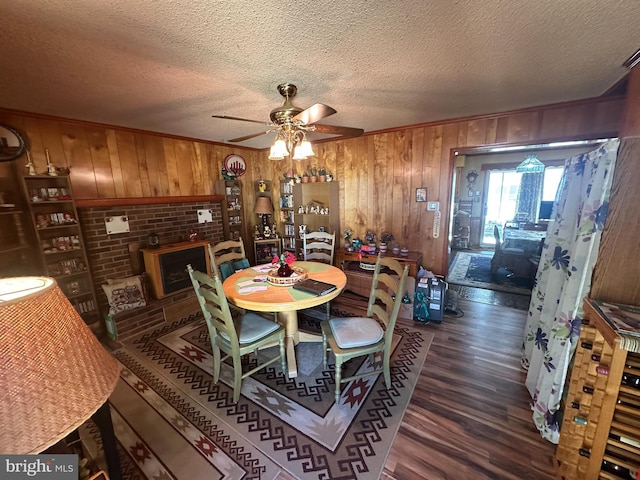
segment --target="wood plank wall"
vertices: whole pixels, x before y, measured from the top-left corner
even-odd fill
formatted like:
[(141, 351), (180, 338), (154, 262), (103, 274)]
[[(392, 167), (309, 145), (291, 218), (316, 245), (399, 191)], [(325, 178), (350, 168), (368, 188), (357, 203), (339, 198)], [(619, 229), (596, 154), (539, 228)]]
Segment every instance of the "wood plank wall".
[[(268, 161), (267, 152), (214, 143), (0, 109), (0, 122), (13, 127), (26, 134), (33, 162), (39, 172), (46, 169), (45, 148), (49, 150), (54, 165), (70, 167), (74, 191), (78, 199), (199, 195), (214, 194), (224, 159), (230, 153), (240, 154), (247, 160), (247, 174), (241, 178), (245, 193), (245, 218), (255, 220), (253, 182), (262, 179), (274, 180), (274, 205), (278, 210), (279, 180), (289, 170), (302, 174), (310, 165), (326, 168), (340, 184), (340, 229), (350, 226), (359, 237), (367, 230), (392, 232), (399, 244), (422, 252), (424, 266), (438, 274), (446, 273), (449, 219), (452, 185), (454, 151), (514, 144), (534, 144), (572, 139), (590, 139), (616, 135), (620, 126), (625, 98), (609, 97), (429, 124), (372, 133), (356, 138), (313, 143), (316, 157), (309, 161)], [(426, 186), (428, 201), (439, 201), (442, 214), (440, 238), (433, 238), (433, 212), (427, 212), (426, 203), (415, 202), (415, 190)], [(246, 240), (251, 238), (251, 225), (247, 225)]]

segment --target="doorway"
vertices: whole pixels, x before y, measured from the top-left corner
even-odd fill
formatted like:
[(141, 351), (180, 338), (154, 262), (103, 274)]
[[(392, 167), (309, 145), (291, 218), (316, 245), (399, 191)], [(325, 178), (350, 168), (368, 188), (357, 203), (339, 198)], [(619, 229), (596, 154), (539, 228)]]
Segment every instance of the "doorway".
[[(489, 299), (484, 303), (492, 303), (504, 295), (524, 297), (523, 304), (527, 308), (531, 289), (527, 288), (525, 293), (516, 290), (510, 283), (512, 279), (505, 275), (506, 279), (492, 277), (488, 278), (481, 277), (480, 267), (484, 268), (489, 263), (495, 248), (494, 225), (504, 226), (505, 222), (513, 220), (516, 209), (517, 195), (520, 185), (521, 174), (515, 171), (517, 167), (529, 153), (534, 153), (547, 166), (543, 183), (543, 189), (537, 217), (542, 220), (548, 218), (548, 202), (553, 202), (563, 172), (565, 159), (593, 150), (593, 142), (585, 142), (567, 147), (547, 147), (539, 145), (530, 148), (518, 147), (511, 151), (492, 152), (468, 150), (464, 155), (460, 153), (455, 160), (452, 209), (449, 213), (452, 220), (449, 241), (449, 267), (446, 278), (450, 285), (460, 290), (460, 295), (467, 299), (471, 295)], [(455, 216), (460, 210), (468, 212), (471, 226), (469, 249), (454, 248), (452, 235), (455, 224)], [(462, 258), (474, 258), (456, 264), (455, 257)], [(464, 281), (458, 282), (452, 279), (462, 274)], [(475, 172), (474, 181), (470, 181), (468, 176), (470, 172)], [(503, 285), (494, 285), (501, 280)]]
[(504, 224), (514, 218), (516, 211), (516, 203), (522, 174), (516, 172), (515, 168), (510, 169), (503, 169), (489, 170), (485, 177), (484, 198), (485, 203), (483, 215), (481, 221), (481, 228), (480, 247), (491, 247), (495, 246), (494, 225), (501, 229)]

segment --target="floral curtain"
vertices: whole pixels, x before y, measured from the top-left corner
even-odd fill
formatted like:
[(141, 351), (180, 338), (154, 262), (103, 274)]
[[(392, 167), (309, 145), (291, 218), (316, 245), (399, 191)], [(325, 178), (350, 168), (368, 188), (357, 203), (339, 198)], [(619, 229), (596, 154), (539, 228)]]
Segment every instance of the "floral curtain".
[(538, 172), (536, 173), (522, 173), (520, 185), (516, 202), (516, 212), (514, 220), (520, 222), (536, 222), (542, 190), (544, 172)]
[(568, 369), (579, 334), (582, 314), (582, 303), (589, 290), (593, 268), (597, 257), (601, 234), (606, 217), (613, 173), (619, 142), (616, 138), (591, 152), (573, 157), (566, 161), (563, 176), (559, 186), (537, 273), (524, 334), (524, 350), (521, 363), (527, 371), (526, 385), (532, 397), (533, 419), (542, 436), (553, 443), (559, 443), (559, 408)]

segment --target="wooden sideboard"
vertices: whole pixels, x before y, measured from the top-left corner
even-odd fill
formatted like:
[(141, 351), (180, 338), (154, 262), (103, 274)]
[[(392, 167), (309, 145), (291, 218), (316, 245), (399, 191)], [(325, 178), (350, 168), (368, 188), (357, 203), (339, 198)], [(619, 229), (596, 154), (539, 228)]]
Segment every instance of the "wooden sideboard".
[[(339, 249), (336, 253), (336, 265), (344, 270), (347, 280), (347, 284), (346, 289), (362, 296), (368, 297), (370, 295), (371, 283), (374, 271), (360, 268), (360, 263), (375, 264), (378, 255), (363, 254), (361, 255), (357, 252), (348, 252), (343, 249)], [(409, 265), (409, 276), (415, 279), (422, 260), (422, 254), (419, 252), (414, 252), (410, 251), (407, 256), (395, 255), (392, 252), (388, 251), (381, 256), (396, 259), (402, 266)]]

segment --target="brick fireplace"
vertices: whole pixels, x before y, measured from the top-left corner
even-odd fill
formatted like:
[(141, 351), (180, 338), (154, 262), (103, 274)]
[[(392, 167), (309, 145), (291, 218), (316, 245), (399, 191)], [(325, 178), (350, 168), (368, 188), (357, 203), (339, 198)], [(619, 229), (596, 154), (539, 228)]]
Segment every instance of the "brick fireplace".
[[(143, 264), (142, 254), (138, 249), (147, 247), (147, 236), (152, 232), (158, 234), (161, 245), (189, 240), (190, 229), (198, 229), (198, 239), (216, 243), (224, 239), (221, 221), (221, 204), (215, 201), (189, 202), (172, 202), (170, 203), (146, 204), (139, 205), (84, 207), (80, 201), (78, 210), (83, 231), (92, 275), (102, 318), (108, 313), (109, 306), (101, 285), (106, 284), (108, 279), (120, 278), (142, 273)], [(191, 291), (184, 291), (158, 300), (151, 298), (146, 306), (116, 315), (118, 340), (124, 340), (144, 330), (165, 323), (164, 310), (195, 295)], [(127, 216), (131, 232), (107, 235), (104, 218)], [(201, 224), (196, 220), (198, 209), (211, 209), (213, 222)]]

